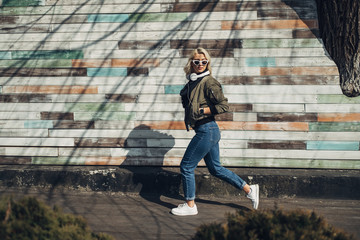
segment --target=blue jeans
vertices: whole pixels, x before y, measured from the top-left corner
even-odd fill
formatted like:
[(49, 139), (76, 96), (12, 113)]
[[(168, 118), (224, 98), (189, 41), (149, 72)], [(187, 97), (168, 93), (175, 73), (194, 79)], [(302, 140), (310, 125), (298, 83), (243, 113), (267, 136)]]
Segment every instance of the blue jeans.
[(194, 129), (196, 134), (189, 144), (182, 159), (180, 167), (182, 178), (184, 194), (186, 200), (195, 200), (195, 178), (194, 171), (201, 159), (205, 159), (204, 160), (208, 169), (211, 174), (229, 183), (239, 189), (243, 189), (246, 184), (246, 182), (233, 172), (221, 166), (220, 161), (219, 147), (220, 133), (219, 127), (215, 121), (213, 121), (199, 126)]

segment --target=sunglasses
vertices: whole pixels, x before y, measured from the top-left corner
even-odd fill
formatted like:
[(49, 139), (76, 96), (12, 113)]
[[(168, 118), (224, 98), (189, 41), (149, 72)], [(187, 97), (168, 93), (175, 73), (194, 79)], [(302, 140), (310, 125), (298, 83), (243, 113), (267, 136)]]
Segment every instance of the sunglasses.
[(202, 65), (206, 65), (208, 62), (208, 60), (200, 60), (202, 61), (198, 60), (192, 60), (192, 61), (197, 67), (201, 62)]

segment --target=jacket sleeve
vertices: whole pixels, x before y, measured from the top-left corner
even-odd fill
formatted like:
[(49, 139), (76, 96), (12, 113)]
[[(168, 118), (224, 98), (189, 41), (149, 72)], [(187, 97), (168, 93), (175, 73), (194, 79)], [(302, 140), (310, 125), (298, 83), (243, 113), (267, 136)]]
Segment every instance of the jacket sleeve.
[(215, 79), (213, 78), (209, 81), (207, 81), (206, 88), (206, 97), (211, 103), (209, 106), (212, 114), (214, 115), (223, 113), (228, 111), (229, 110), (228, 99), (224, 96), (221, 84)]

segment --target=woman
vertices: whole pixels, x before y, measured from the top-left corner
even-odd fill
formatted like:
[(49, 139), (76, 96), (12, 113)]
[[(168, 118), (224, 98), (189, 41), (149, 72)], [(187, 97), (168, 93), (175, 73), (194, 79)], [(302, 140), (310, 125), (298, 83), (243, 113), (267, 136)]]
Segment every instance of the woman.
[(190, 127), (194, 129), (196, 134), (189, 144), (182, 159), (180, 167), (182, 178), (184, 194), (186, 202), (171, 210), (172, 214), (181, 216), (196, 215), (198, 212), (195, 202), (195, 178), (194, 171), (201, 159), (204, 159), (209, 172), (213, 175), (223, 180), (244, 191), (251, 200), (254, 209), (257, 209), (259, 201), (259, 185), (249, 185), (237, 175), (231, 171), (221, 166), (220, 161), (219, 149), (220, 131), (216, 122), (214, 116), (225, 112), (229, 109), (227, 98), (225, 98), (220, 84), (211, 74), (211, 59), (209, 54), (204, 48), (198, 48), (193, 50), (191, 55), (184, 70), (189, 81), (181, 91), (182, 104), (185, 109), (185, 122), (188, 132)]

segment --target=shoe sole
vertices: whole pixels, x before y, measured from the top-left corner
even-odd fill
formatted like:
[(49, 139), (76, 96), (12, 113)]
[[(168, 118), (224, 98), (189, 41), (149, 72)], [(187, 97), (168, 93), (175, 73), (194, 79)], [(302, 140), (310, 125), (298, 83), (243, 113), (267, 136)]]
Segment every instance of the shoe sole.
[(199, 214), (197, 213), (199, 212), (193, 213), (178, 213), (171, 211), (172, 214), (178, 216), (191, 216)]
[(255, 204), (254, 209), (257, 209), (259, 204), (259, 185), (257, 184), (255, 185), (256, 191), (256, 200), (257, 198), (256, 205)]

